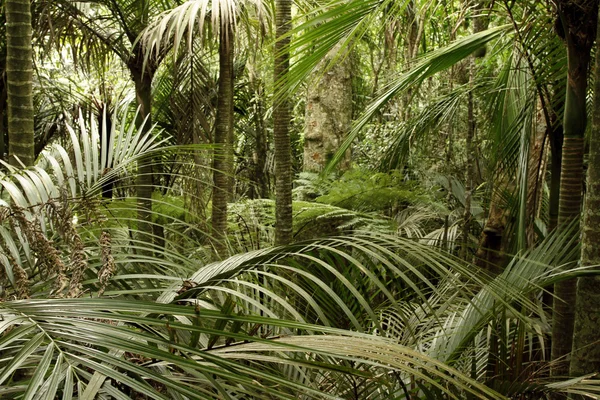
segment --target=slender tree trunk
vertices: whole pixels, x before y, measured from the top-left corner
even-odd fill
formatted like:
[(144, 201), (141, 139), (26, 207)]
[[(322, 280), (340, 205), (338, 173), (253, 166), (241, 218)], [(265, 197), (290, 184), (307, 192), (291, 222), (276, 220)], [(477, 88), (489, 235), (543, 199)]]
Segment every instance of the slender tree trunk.
[[(105, 169), (102, 174), (108, 173), (112, 167), (110, 158), (108, 160), (108, 148), (104, 149), (102, 147), (102, 142), (105, 141), (108, 147), (112, 145), (111, 141), (112, 127), (112, 116), (108, 104), (103, 103), (99, 110), (98, 121), (98, 129), (101, 139), (100, 152), (105, 154), (105, 158), (104, 156), (101, 162), (105, 165)], [(108, 200), (112, 199), (113, 193), (114, 179), (111, 179), (102, 185), (102, 197)]]
[(6, 16), (7, 54), (7, 77), (8, 93), (7, 97), (8, 109), (9, 155), (9, 161), (12, 165), (21, 166), (17, 159), (26, 166), (34, 165), (34, 117), (32, 87), (33, 81), (33, 65), (31, 13), (30, 0), (6, 0), (5, 4)]
[(545, 139), (548, 131), (542, 111), (538, 109), (534, 132), (530, 137), (529, 150), (527, 189), (526, 225), (527, 229), (526, 235), (527, 239), (526, 241), (529, 247), (533, 246), (536, 241), (537, 235), (535, 232), (535, 221), (539, 214), (541, 203), (543, 183), (546, 170), (546, 154), (547, 147)]
[(560, 179), (562, 160), (562, 149), (564, 137), (563, 132), (563, 124), (561, 119), (557, 114), (557, 110), (564, 109), (564, 101), (557, 99), (563, 99), (563, 96), (557, 93), (559, 84), (555, 84), (554, 91), (555, 91), (551, 117), (552, 124), (550, 138), (551, 160), (550, 170), (551, 172), (549, 194), (549, 222), (548, 231), (550, 232), (557, 228), (558, 222), (560, 191)]
[[(475, 132), (476, 124), (474, 111), (473, 90), (470, 88), (468, 95), (468, 114), (466, 144), (466, 155), (467, 159), (466, 163), (465, 190), (465, 199), (463, 221), (462, 243), (460, 253), (460, 258), (467, 260), (468, 258), (469, 236), (471, 228), (471, 221), (472, 217), (471, 213), (472, 193), (474, 185), (474, 168), (475, 158), (473, 141)], [(469, 82), (472, 88), (474, 76), (475, 63), (472, 58), (469, 63)]]
[[(289, 130), (290, 118), (290, 106), (288, 97), (284, 95), (281, 99), (276, 100), (273, 109), (275, 157), (276, 222), (275, 237), (275, 243), (279, 245), (291, 243), (292, 237), (292, 182), (291, 147)], [(290, 29), (291, 19), (291, 0), (276, 0), (276, 35), (274, 69), (274, 80), (277, 85), (283, 85), (286, 81), (289, 68), (289, 45), (290, 39), (286, 36)]]
[[(553, 89), (553, 97), (550, 117), (551, 123), (549, 140), (551, 156), (550, 161), (549, 203), (549, 217), (548, 232), (552, 232), (557, 228), (558, 222), (560, 194), (560, 180), (562, 164), (562, 147), (564, 139), (563, 130), (563, 123), (558, 114), (558, 110), (564, 109), (564, 97), (559, 94), (560, 85), (555, 81)], [(553, 286), (546, 288), (543, 294), (543, 303), (546, 309), (549, 313), (553, 308), (554, 299), (553, 296)], [(551, 359), (551, 348), (546, 348), (547, 358)]]
[(254, 183), (256, 187), (257, 198), (268, 198), (269, 192), (269, 178), (266, 169), (267, 153), (268, 149), (267, 134), (264, 122), (264, 110), (262, 97), (264, 93), (262, 89), (262, 82), (258, 82), (257, 94), (255, 112), (255, 121), (256, 143), (254, 166)]
[(214, 183), (212, 201), (212, 222), (214, 245), (215, 249), (220, 257), (224, 258), (228, 255), (226, 242), (227, 222), (227, 207), (230, 196), (230, 184), (233, 168), (233, 150), (232, 146), (233, 130), (233, 96), (234, 74), (233, 66), (234, 50), (234, 34), (232, 24), (228, 23), (220, 28), (219, 57), (219, 71), (218, 98), (214, 142), (217, 146), (214, 151), (213, 170)]
[(5, 83), (4, 74), (0, 75), (0, 80), (3, 80), (0, 84), (1, 87), (0, 92), (0, 159), (6, 161), (5, 155), (6, 153), (6, 147), (7, 127), (5, 123), (5, 118), (7, 107), (7, 89)]
[[(151, 219), (152, 213), (153, 174), (153, 160), (149, 158), (145, 158), (138, 161), (138, 170), (136, 178), (136, 193), (138, 205), (138, 240), (143, 243), (150, 244), (154, 243), (153, 236), (153, 227)], [(151, 87), (153, 76), (153, 72), (147, 65), (146, 70), (142, 70), (140, 63), (135, 63), (129, 66), (134, 79), (137, 102), (140, 108), (136, 121), (136, 126), (144, 133), (148, 132), (152, 126), (151, 109), (152, 96), (151, 93)]]
[[(590, 277), (582, 277), (577, 280), (573, 350), (570, 366), (570, 375), (575, 376), (600, 372), (600, 275)], [(588, 168), (581, 246), (581, 262), (582, 266), (600, 265), (600, 52), (597, 44), (595, 69), (594, 104)]]
[[(570, 227), (578, 232), (581, 213), (583, 171), (584, 137), (587, 120), (586, 106), (587, 78), (590, 56), (590, 52), (595, 35), (596, 21), (598, 6), (597, 0), (582, 0), (578, 1), (562, 0), (558, 5), (565, 32), (568, 61), (568, 78), (565, 102), (564, 126), (558, 227), (559, 231), (563, 231)], [(554, 301), (553, 312), (552, 340), (551, 355), (555, 362), (551, 371), (551, 376), (564, 376), (569, 374), (569, 364), (567, 358), (571, 351), (573, 338), (576, 281), (572, 279), (554, 285), (554, 295), (558, 298)]]
[[(465, 207), (463, 218), (463, 240), (460, 252), (460, 257), (466, 260), (468, 257), (469, 233), (470, 235), (472, 217), (471, 213), (472, 193), (475, 183), (475, 176), (476, 150), (473, 142), (476, 128), (476, 122), (473, 91), (473, 86), (476, 70), (476, 66), (475, 59), (485, 57), (485, 47), (482, 51), (478, 51), (470, 57), (468, 66), (469, 82), (470, 89), (468, 95), (468, 101), (467, 108), (468, 114), (466, 144), (467, 164), (466, 162)], [(485, 2), (478, 2), (474, 10), (475, 15), (473, 18), (473, 32), (478, 33), (486, 29), (489, 22), (489, 19), (483, 17), (483, 10)]]

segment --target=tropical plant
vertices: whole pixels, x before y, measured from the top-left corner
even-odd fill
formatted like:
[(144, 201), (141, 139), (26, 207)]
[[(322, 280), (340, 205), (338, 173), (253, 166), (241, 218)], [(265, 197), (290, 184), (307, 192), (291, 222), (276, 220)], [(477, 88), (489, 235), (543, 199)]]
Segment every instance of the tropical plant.
[[(597, 2), (559, 2), (560, 10), (543, 1), (457, 2), (351, 0), (272, 2), (211, 0), (180, 3), (99, 0), (87, 3), (34, 2), (34, 51), (41, 40), (53, 49), (35, 52), (34, 96), (37, 164), (21, 169), (3, 162), (0, 185), (0, 398), (62, 398), (269, 399), (273, 398), (428, 399), (600, 397), (599, 383), (585, 354), (592, 310), (581, 310), (595, 299), (576, 305), (582, 335), (574, 336), (573, 378), (552, 376), (568, 368), (569, 361), (549, 354), (556, 340), (551, 303), (574, 308), (550, 288), (579, 278), (581, 292), (595, 292), (597, 268), (589, 254), (594, 239), (588, 204), (582, 263), (578, 263), (577, 217), (570, 226), (559, 212), (559, 173), (571, 160), (561, 160), (562, 116), (574, 103), (565, 100), (569, 55), (554, 30), (556, 19), (574, 26), (570, 5), (596, 6)], [(294, 184), (295, 202), (284, 198), (291, 184), (280, 167), (300, 153), (309, 97), (298, 89), (325, 82), (352, 50), (354, 125), (333, 162), (345, 160), (352, 145), (354, 167), (341, 176), (329, 165), (321, 175), (301, 172)], [(596, 154), (590, 149), (589, 202), (594, 202)], [(270, 193), (268, 174), (290, 185)], [(140, 102), (140, 110), (115, 99), (117, 93)], [(268, 35), (271, 11), (276, 10), (274, 38)], [(281, 224), (280, 205), (290, 212)]]

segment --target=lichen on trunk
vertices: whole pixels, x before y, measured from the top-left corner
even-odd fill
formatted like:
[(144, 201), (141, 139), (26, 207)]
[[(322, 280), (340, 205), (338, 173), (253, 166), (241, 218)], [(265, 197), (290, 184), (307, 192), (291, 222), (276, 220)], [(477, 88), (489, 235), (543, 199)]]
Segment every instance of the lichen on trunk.
[[(307, 92), (307, 96), (304, 144), (304, 171), (311, 172), (320, 172), (334, 155), (350, 130), (352, 119), (352, 69), (350, 55), (339, 55), (340, 47), (335, 47), (320, 64), (317, 74), (318, 81), (310, 84)], [(340, 164), (340, 168), (344, 169), (349, 166), (349, 153), (346, 158)], [(326, 67), (333, 61), (334, 64), (329, 68)]]

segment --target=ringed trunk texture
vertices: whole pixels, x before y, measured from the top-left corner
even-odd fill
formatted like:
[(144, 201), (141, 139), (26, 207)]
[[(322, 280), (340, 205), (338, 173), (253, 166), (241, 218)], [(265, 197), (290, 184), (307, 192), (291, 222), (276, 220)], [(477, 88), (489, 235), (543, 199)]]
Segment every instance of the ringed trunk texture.
[[(311, 172), (320, 172), (335, 154), (351, 128), (352, 120), (352, 72), (350, 56), (346, 55), (345, 60), (338, 59), (332, 67), (323, 73), (323, 69), (333, 60), (338, 52), (338, 48), (334, 48), (321, 63), (319, 82), (309, 85), (306, 109), (306, 126), (304, 148), (304, 171)], [(349, 152), (340, 164), (340, 169), (347, 169), (349, 165)]]
[[(582, 277), (577, 279), (573, 349), (570, 367), (570, 375), (575, 376), (600, 372), (600, 275), (590, 277)], [(581, 262), (582, 266), (595, 265), (600, 265), (600, 52), (596, 49), (594, 100), (592, 127), (590, 142), (589, 160), (581, 244)]]
[[(290, 119), (290, 107), (289, 100), (285, 94), (284, 97), (276, 101), (273, 108), (274, 130), (275, 160), (276, 218), (275, 235), (275, 242), (278, 246), (292, 242), (292, 176), (291, 149), (289, 129)], [(289, 68), (289, 36), (286, 36), (290, 29), (291, 19), (291, 0), (278, 0), (276, 4), (276, 34), (274, 72), (274, 81), (279, 85), (284, 84)]]
[(217, 146), (214, 151), (213, 170), (213, 181), (212, 212), (213, 245), (218, 255), (224, 259), (228, 254), (226, 242), (227, 222), (227, 208), (230, 197), (231, 182), (233, 167), (233, 146), (232, 142), (233, 134), (233, 95), (234, 73), (233, 63), (234, 59), (234, 34), (232, 24), (228, 23), (220, 28), (219, 57), (219, 71), (218, 98), (214, 142)]
[(31, 8), (29, 0), (5, 0), (6, 22), (7, 58), (6, 64), (7, 74), (7, 86), (9, 149), (9, 161), (11, 165), (19, 166), (23, 163), (26, 167), (34, 164), (34, 117), (32, 87), (33, 79)]
[[(598, 9), (597, 0), (559, 1), (558, 6), (567, 45), (568, 69), (568, 77), (563, 128), (564, 128), (558, 226), (559, 231), (564, 231), (569, 228), (578, 233), (580, 223), (582, 199), (584, 136), (587, 121), (586, 106), (587, 79), (591, 48), (595, 37), (596, 20)], [(554, 294), (557, 298), (554, 302), (553, 315), (551, 357), (554, 362), (551, 371), (551, 376), (566, 376), (569, 372), (569, 356), (571, 352), (573, 339), (576, 280), (572, 279), (555, 284)]]

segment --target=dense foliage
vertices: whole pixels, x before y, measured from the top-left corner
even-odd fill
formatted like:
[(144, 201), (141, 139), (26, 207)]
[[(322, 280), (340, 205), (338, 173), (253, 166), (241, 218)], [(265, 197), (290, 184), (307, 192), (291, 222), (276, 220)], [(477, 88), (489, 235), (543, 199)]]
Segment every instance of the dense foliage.
[[(540, 1), (302, 0), (193, 0), (185, 2), (147, 0), (31, 1), (34, 73), (27, 83), (33, 87), (34, 141), (10, 127), (15, 92), (0, 79), (0, 399), (473, 399), (600, 398), (598, 371), (594, 297), (575, 292), (575, 282), (590, 293), (600, 293), (594, 251), (600, 247), (594, 210), (600, 174), (597, 150), (600, 115), (599, 88), (587, 88), (587, 82), (600, 82), (590, 68), (599, 1)], [(15, 84), (13, 58), (5, 53), (16, 37), (0, 28), (0, 72)], [(13, 18), (11, 5), (1, 10), (0, 21)], [(597, 112), (590, 130), (586, 108)], [(581, 189), (588, 169), (587, 194)], [(27, 154), (14, 146), (25, 142)], [(25, 158), (33, 150), (35, 163)]]

